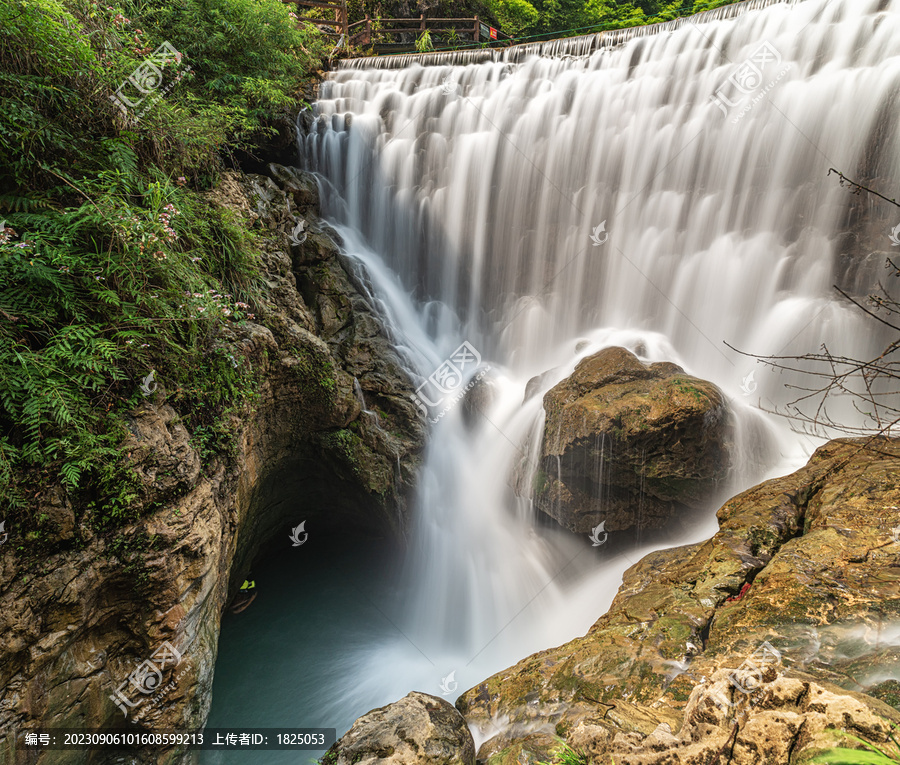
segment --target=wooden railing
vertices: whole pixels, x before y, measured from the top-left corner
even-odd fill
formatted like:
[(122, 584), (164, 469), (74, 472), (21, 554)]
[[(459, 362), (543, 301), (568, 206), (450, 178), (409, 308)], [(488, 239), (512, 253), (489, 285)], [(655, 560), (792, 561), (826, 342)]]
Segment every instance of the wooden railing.
[[(367, 13), (364, 19), (350, 24), (346, 0), (333, 0), (329, 2), (318, 0), (283, 0), (283, 2), (298, 5), (298, 12), (301, 7), (334, 10), (334, 19), (301, 19), (300, 23), (306, 22), (319, 26), (330, 26), (333, 30), (321, 30), (323, 34), (337, 40), (343, 39), (344, 44), (350, 47), (395, 47), (405, 45), (411, 46), (426, 30), (430, 34), (448, 34), (453, 30), (457, 36), (477, 42), (489, 42), (498, 39), (498, 30), (484, 23), (477, 15), (472, 18), (426, 18), (423, 14), (418, 18), (384, 18), (372, 19)], [(411, 41), (403, 41), (402, 34), (411, 37)]]
[(319, 26), (328, 26), (333, 27), (335, 31), (320, 30), (324, 35), (337, 39), (343, 34), (345, 40), (349, 39), (348, 11), (346, 0), (339, 0), (335, 2), (323, 2), (319, 0), (281, 0), (286, 3), (298, 6), (298, 11), (300, 6), (311, 8), (317, 8), (335, 11), (335, 19), (302, 19), (299, 23), (307, 22)]
[(414, 40), (420, 38), (426, 30), (432, 36), (453, 32), (475, 42), (497, 39), (497, 31), (482, 22), (478, 16), (470, 18), (426, 18), (423, 14), (418, 18), (382, 18), (374, 20), (367, 14), (365, 19), (349, 25), (351, 31), (350, 40), (352, 45), (367, 46), (375, 44), (390, 44), (393, 37), (396, 44), (401, 43), (398, 36), (405, 35), (411, 36)]

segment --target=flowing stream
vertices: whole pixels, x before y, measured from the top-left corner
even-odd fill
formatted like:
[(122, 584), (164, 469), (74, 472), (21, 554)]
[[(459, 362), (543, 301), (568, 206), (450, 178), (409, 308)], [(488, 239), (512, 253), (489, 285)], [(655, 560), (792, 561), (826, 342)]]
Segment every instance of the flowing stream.
[[(852, 262), (846, 241), (863, 239), (884, 208), (869, 202), (860, 218), (859, 201), (827, 173), (832, 166), (857, 179), (896, 179), (900, 168), (896, 131), (900, 85), (900, 0), (752, 0), (743, 10), (709, 13), (647, 33), (585, 38), (505, 55), (424, 57), (347, 65), (323, 82), (310, 129), (301, 139), (302, 160), (321, 177), (323, 213), (341, 234), (347, 258), (362, 272), (420, 389), (430, 429), (408, 556), (362, 570), (360, 561), (377, 552), (331, 556), (327, 576), (346, 597), (366, 582), (362, 612), (379, 624), (364, 641), (344, 608), (335, 627), (297, 641), (288, 618), (262, 628), (269, 640), (323, 656), (303, 694), (288, 692), (309, 669), (265, 671), (266, 656), (243, 655), (241, 673), (219, 661), (210, 724), (238, 724), (240, 688), (273, 713), (272, 724), (327, 725), (343, 733), (355, 717), (415, 689), (449, 698), (532, 652), (580, 635), (608, 608), (625, 568), (651, 549), (702, 539), (714, 534), (717, 501), (768, 476), (786, 473), (803, 463), (819, 440), (798, 434), (766, 411), (795, 400), (802, 375), (774, 372), (733, 349), (760, 355), (802, 354), (822, 348), (860, 358), (874, 352), (881, 339), (858, 310), (836, 296), (833, 284), (863, 295), (882, 275), (883, 257)], [(660, 534), (629, 535), (602, 547), (535, 521), (528, 498), (517, 496), (515, 486), (526, 486), (542, 424), (541, 396), (585, 357), (608, 345), (624, 345), (646, 361), (669, 360), (716, 384), (729, 396), (738, 433), (734, 474), (709, 509)], [(449, 359), (468, 381), (479, 375), (480, 417), (433, 386)], [(293, 586), (285, 568), (285, 610), (316, 608)], [(226, 624), (221, 637), (222, 656), (234, 649), (237, 632)], [(891, 250), (888, 226), (872, 249)]]

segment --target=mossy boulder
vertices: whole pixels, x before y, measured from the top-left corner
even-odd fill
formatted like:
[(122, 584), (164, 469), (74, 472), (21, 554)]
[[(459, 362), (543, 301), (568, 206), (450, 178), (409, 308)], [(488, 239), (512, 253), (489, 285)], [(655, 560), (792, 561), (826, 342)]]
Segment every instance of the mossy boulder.
[(713, 384), (686, 374), (682, 368), (667, 361), (646, 365), (625, 348), (611, 347), (580, 361), (573, 374), (546, 393), (543, 400), (546, 417), (539, 469), (534, 485), (535, 507), (576, 533), (585, 533), (603, 521), (606, 531), (662, 526), (673, 515), (686, 508), (698, 508), (707, 503), (728, 474), (731, 462), (732, 423), (723, 393)]

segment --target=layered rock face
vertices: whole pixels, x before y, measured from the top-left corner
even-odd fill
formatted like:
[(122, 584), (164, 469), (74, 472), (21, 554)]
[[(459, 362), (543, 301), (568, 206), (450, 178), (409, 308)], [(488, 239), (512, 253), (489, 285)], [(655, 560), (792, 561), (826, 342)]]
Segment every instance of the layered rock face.
[[(637, 731), (627, 733), (615, 732), (608, 726), (587, 721), (578, 724), (568, 736), (572, 747), (602, 762), (610, 757), (621, 765), (704, 765), (718, 760), (734, 765), (787, 764), (807, 760), (816, 752), (848, 744), (836, 731), (850, 731), (866, 740), (884, 745), (889, 739), (891, 710), (861, 699), (855, 694), (807, 680), (780, 676), (759, 685), (756, 696), (736, 693), (728, 671), (717, 672), (710, 683), (695, 688), (686, 705), (682, 727), (675, 736), (669, 723), (661, 723), (648, 733)], [(722, 703), (729, 694), (734, 696), (734, 708)]]
[(486, 732), (501, 727), (505, 732), (484, 744), (478, 756), (497, 765), (543, 759), (551, 747), (546, 735), (560, 735), (599, 763), (660, 764), (709, 765), (721, 750), (720, 762), (787, 764), (838, 741), (833, 729), (847, 729), (876, 744), (886, 742), (887, 721), (900, 722), (899, 647), (895, 638), (900, 609), (900, 439), (838, 439), (818, 449), (805, 467), (789, 476), (767, 481), (732, 498), (718, 512), (720, 532), (704, 543), (652, 553), (630, 569), (610, 609), (585, 636), (531, 656), (467, 691), (456, 703), (470, 724)]
[(441, 698), (418, 692), (413, 692), (397, 702), (371, 711), (359, 718), (345, 735), (335, 743), (322, 759), (322, 765), (475, 765), (475, 749), (473, 739), (464, 719), (450, 703)]
[(603, 522), (607, 531), (662, 526), (670, 517), (687, 508), (703, 507), (729, 475), (732, 429), (724, 396), (714, 384), (686, 375), (678, 365), (667, 363), (644, 364), (624, 347), (605, 349), (581, 361), (572, 375), (546, 393), (543, 400), (546, 417), (539, 469), (535, 479), (534, 506), (574, 532), (585, 533)]
[[(227, 173), (209, 200), (240, 215), (245, 224), (268, 231), (259, 264), (268, 290), (254, 322), (220, 328), (220, 338), (241, 349), (235, 363), (250, 363), (258, 381), (255, 402), (233, 415), (234, 448), (231, 453), (203, 454), (166, 401), (166, 381), (132, 414), (131, 433), (121, 450), (140, 480), (133, 509), (140, 520), (100, 535), (82, 521), (62, 490), (53, 486), (35, 500), (35, 512), (48, 515), (61, 550), (40, 560), (21, 558), (11, 545), (0, 550), (0, 729), (8, 736), (0, 742), (0, 762), (16, 762), (12, 734), (36, 729), (123, 726), (156, 731), (197, 730), (207, 716), (221, 613), (262, 545), (275, 534), (286, 547), (290, 528), (304, 519), (311, 538), (349, 527), (371, 534), (403, 539), (407, 525), (405, 496), (415, 473), (425, 431), (409, 398), (412, 388), (354, 271), (335, 245), (335, 235), (316, 218), (317, 194), (311, 177), (273, 166), (282, 189), (266, 177)], [(88, 762), (88, 752), (49, 753), (29, 762)], [(139, 754), (135, 762), (182, 762), (178, 751)]]

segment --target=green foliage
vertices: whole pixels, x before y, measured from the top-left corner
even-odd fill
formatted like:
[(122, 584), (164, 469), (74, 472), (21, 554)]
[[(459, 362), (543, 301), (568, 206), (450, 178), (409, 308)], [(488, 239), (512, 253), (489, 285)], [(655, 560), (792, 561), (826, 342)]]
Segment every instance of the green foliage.
[(637, 0), (626, 2), (615, 0), (535, 0), (533, 5), (526, 0), (486, 0), (485, 8), (500, 24), (504, 31), (516, 37), (518, 41), (537, 38), (548, 39), (552, 37), (581, 34), (660, 22), (730, 4), (738, 0)]
[(168, 41), (184, 55), (192, 70), (193, 80), (191, 91), (172, 92), (171, 104), (189, 106), (193, 98), (203, 98), (210, 119), (233, 140), (247, 135), (273, 114), (289, 114), (297, 99), (292, 91), (327, 51), (323, 37), (310, 25), (304, 23), (299, 29), (288, 5), (272, 0), (125, 0), (126, 15), (139, 16), (141, 25), (154, 27), (154, 42)]
[(451, 46), (458, 45), (461, 39), (455, 27), (454, 27), (443, 33), (444, 38), (446, 43)]
[(426, 29), (424, 30), (416, 41), (415, 45), (416, 51), (422, 53), (434, 50), (434, 47), (431, 38), (430, 32)]
[(895, 758), (876, 752), (856, 749), (836, 748), (828, 751), (815, 757), (811, 762), (817, 765), (894, 765), (899, 761)]
[(488, 0), (489, 8), (492, 14), (498, 21), (504, 31), (511, 35), (517, 35), (528, 29), (533, 28), (539, 19), (540, 15), (537, 9), (527, 0)]
[[(119, 447), (128, 434), (128, 413), (143, 402), (140, 381), (153, 370), (168, 404), (175, 406), (205, 460), (229, 448), (228, 418), (253, 392), (253, 372), (234, 347), (230, 349), (224, 327), (253, 317), (250, 306), (260, 297), (257, 238), (231, 214), (209, 201), (205, 193), (222, 167), (221, 153), (252, 144), (297, 108), (299, 87), (327, 48), (320, 34), (307, 26), (300, 28), (280, 0), (113, 0), (15, 0), (0, 7), (0, 81), (5, 103), (0, 115), (0, 259), (0, 501), (18, 529), (38, 528), (28, 500), (57, 481), (66, 488), (80, 515), (88, 514), (99, 527), (133, 518), (141, 487)], [(165, 66), (165, 83), (139, 120), (136, 108), (120, 109), (111, 98), (153, 51), (167, 41), (184, 56)]]
[(839, 735), (857, 742), (866, 748), (864, 749), (834, 748), (817, 755), (809, 761), (813, 765), (895, 765), (900, 762), (900, 743), (896, 739), (897, 726), (892, 724), (893, 731), (889, 736), (894, 750), (889, 752), (890, 746), (883, 749), (875, 746), (854, 735), (839, 731)]
[(585, 753), (574, 749), (562, 740), (561, 746), (553, 752), (553, 760), (549, 762), (539, 762), (538, 765), (588, 765), (588, 757)]

